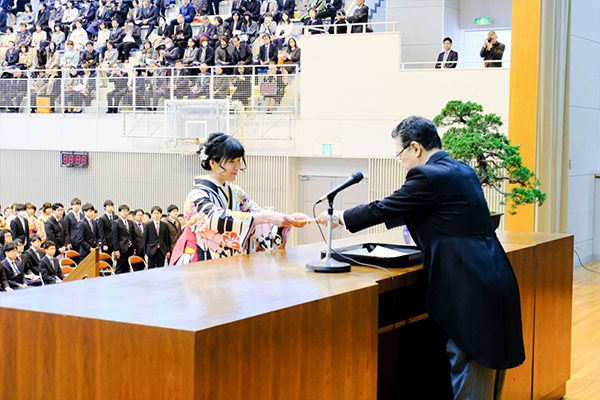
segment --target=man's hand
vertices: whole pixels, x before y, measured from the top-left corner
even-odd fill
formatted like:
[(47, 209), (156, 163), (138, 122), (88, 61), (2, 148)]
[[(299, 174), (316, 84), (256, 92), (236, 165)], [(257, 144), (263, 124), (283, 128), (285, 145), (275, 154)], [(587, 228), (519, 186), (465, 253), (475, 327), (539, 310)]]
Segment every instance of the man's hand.
[(108, 250), (108, 246), (104, 245), (103, 248), (104, 251), (107, 251)]
[(119, 251), (115, 251), (114, 254), (115, 258), (119, 259), (120, 257), (120, 253)]
[(13, 289), (9, 287), (4, 290), (7, 292), (12, 292), (13, 290)]
[(27, 288), (29, 287), (25, 284), (19, 284), (17, 285), (21, 288)]
[(295, 213), (290, 216), (295, 220), (292, 222), (292, 226), (301, 228), (305, 226), (308, 222), (298, 222), (299, 220), (303, 220), (305, 221), (310, 219), (307, 214), (301, 213)]
[[(341, 225), (341, 217), (340, 219), (341, 211), (335, 211), (334, 212), (332, 223), (332, 228), (335, 228)], [(328, 215), (327, 211), (323, 211), (317, 218), (317, 222), (322, 225), (327, 226), (328, 222)]]
[(64, 254), (66, 250), (66, 246), (62, 246), (64, 247), (59, 248), (59, 252), (62, 254)]

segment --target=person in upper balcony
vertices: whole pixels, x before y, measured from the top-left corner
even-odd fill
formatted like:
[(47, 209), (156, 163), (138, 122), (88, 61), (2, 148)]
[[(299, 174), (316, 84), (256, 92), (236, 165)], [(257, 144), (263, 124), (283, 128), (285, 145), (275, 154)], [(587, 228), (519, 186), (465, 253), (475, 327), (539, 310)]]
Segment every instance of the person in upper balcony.
[(457, 64), (455, 62), (453, 63), (450, 61), (458, 61), (458, 53), (451, 49), (452, 45), (452, 40), (450, 37), (446, 37), (443, 41), (443, 45), (445, 50), (439, 54), (437, 59), (438, 63), (435, 66), (436, 69), (443, 68), (456, 68)]
[(310, 17), (309, 13), (310, 9), (315, 9), (317, 15), (322, 12), (326, 10), (325, 0), (309, 0), (307, 3), (305, 11), (303, 11), (300, 15), (300, 21), (305, 22), (305, 20), (309, 18)]
[(495, 67), (499, 68), (503, 66), (501, 62), (505, 48), (505, 45), (497, 41), (497, 36), (494, 31), (490, 31), (487, 36), (484, 40), (484, 44), (480, 52), (480, 56), (485, 60), (491, 60), (488, 62), (484, 62), (484, 67), (486, 68)]
[[(308, 13), (309, 17), (303, 21), (305, 26), (322, 26), (323, 24), (320, 18), (317, 17), (317, 10), (313, 8), (311, 8)], [(310, 35), (321, 34), (325, 31), (322, 27), (321, 28), (313, 29), (309, 29), (304, 31), (304, 34)]]
[(348, 22), (353, 24), (360, 23), (364, 23), (365, 25), (357, 25), (352, 27), (352, 33), (361, 33), (365, 31), (364, 28), (368, 20), (369, 14), (369, 7), (364, 4), (364, 0), (356, 0), (356, 8), (353, 14), (347, 18)]
[(347, 28), (348, 23), (346, 19), (346, 13), (343, 8), (336, 11), (335, 21), (329, 29), (329, 34), (346, 34), (348, 27)]
[(331, 23), (333, 24), (338, 10), (343, 10), (344, 3), (343, 0), (327, 0), (325, 6), (325, 10), (321, 12), (317, 15), (321, 20), (325, 19), (330, 18)]

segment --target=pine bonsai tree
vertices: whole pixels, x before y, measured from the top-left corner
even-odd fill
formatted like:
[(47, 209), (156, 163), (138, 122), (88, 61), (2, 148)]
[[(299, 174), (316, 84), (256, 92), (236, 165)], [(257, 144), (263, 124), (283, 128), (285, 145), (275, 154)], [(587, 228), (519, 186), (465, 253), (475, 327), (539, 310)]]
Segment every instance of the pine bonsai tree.
[[(509, 214), (515, 214), (518, 205), (536, 203), (541, 206), (546, 198), (546, 194), (539, 189), (540, 183), (534, 172), (522, 164), (522, 159), (520, 155), (520, 146), (513, 146), (507, 137), (499, 132), (499, 128), (503, 125), (499, 116), (492, 114), (483, 114), (483, 107), (477, 103), (454, 100), (448, 102), (440, 114), (432, 120), (437, 127), (449, 127), (442, 139), (443, 148), (454, 158), (469, 163), (475, 162), (474, 168), (478, 175), (482, 185), (491, 187), (504, 195), (505, 200), (510, 199)], [(513, 185), (508, 193), (501, 189), (503, 180)]]

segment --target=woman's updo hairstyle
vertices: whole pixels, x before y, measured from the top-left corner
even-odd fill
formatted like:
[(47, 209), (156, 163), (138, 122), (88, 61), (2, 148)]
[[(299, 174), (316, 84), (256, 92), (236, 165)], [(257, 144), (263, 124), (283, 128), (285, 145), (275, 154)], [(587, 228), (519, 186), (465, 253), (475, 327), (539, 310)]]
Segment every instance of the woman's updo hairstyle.
[(206, 170), (211, 170), (210, 160), (214, 160), (223, 169), (223, 165), (228, 161), (238, 158), (242, 159), (243, 166), (242, 170), (246, 168), (245, 151), (241, 143), (237, 139), (223, 133), (212, 133), (206, 142), (201, 145), (198, 153), (201, 157), (201, 167)]

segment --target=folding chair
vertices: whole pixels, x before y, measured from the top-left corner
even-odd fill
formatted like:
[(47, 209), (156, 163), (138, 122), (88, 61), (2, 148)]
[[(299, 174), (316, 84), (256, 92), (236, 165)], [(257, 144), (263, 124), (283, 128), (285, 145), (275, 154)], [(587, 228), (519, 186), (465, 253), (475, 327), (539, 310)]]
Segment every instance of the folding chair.
[(72, 272), (75, 269), (69, 266), (61, 266), (61, 270), (63, 274), (65, 276)]
[(128, 261), (129, 263), (130, 268), (130, 272), (135, 272), (132, 265), (135, 264), (139, 263), (143, 263), (144, 265), (144, 270), (148, 269), (147, 268), (147, 265), (144, 259), (138, 256), (134, 256), (136, 255), (129, 257)]
[(99, 261), (98, 264), (99, 275), (101, 273), (104, 275), (102, 276), (106, 276), (106, 273), (110, 272), (111, 275), (115, 275), (114, 270), (107, 262), (103, 261)]
[(74, 257), (79, 257), (79, 253), (73, 250), (67, 250), (65, 254), (66, 257), (70, 259)]
[(114, 269), (110, 264), (105, 261), (107, 260), (111, 260), (111, 261), (114, 266), (114, 260), (110, 254), (101, 252), (99, 254), (99, 261), (107, 265), (109, 267), (104, 267), (100, 269), (100, 272), (104, 274), (104, 277), (107, 271), (105, 270), (108, 269), (111, 274), (114, 275)]

